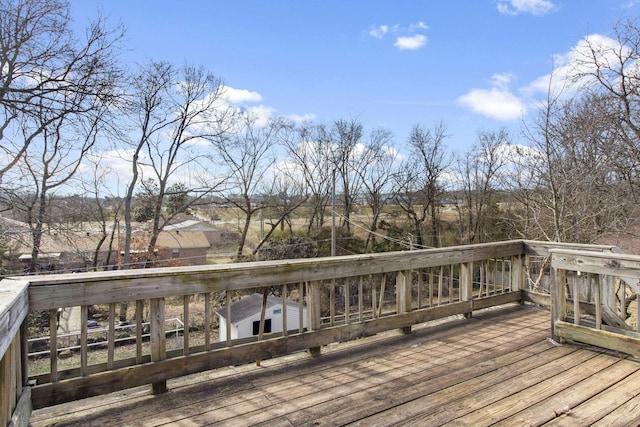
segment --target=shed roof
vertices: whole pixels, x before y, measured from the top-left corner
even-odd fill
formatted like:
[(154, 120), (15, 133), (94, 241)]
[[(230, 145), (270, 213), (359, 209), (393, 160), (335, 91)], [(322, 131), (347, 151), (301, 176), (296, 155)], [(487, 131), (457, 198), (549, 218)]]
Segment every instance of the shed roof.
[[(255, 293), (231, 304), (231, 323), (235, 324), (247, 318), (252, 316), (261, 311), (263, 294)], [(278, 305), (282, 305), (282, 298), (272, 296), (268, 296), (267, 299), (266, 308), (270, 308)], [(299, 305), (295, 302), (287, 299), (287, 306), (298, 311)], [(226, 319), (226, 307), (222, 307), (216, 311), (217, 314)]]

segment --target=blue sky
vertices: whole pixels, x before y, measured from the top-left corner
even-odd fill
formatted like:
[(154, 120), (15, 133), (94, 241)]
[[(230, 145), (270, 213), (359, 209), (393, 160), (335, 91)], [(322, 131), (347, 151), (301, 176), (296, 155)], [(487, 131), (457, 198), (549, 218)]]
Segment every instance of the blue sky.
[(80, 27), (100, 12), (113, 23), (122, 22), (127, 29), (126, 50), (121, 57), (128, 64), (142, 63), (147, 59), (166, 60), (179, 64), (186, 62), (204, 66), (222, 78), (246, 106), (260, 109), (266, 114), (325, 122), (344, 117), (357, 117), (369, 128), (383, 126), (393, 130), (396, 144), (401, 151), (412, 125), (418, 123), (429, 127), (440, 120), (444, 122), (450, 135), (448, 146), (453, 150), (464, 151), (474, 143), (477, 132), (508, 127), (518, 143), (520, 124), (536, 115), (535, 100), (545, 96), (535, 86), (588, 35), (610, 35), (612, 25), (620, 19), (640, 16), (640, 6), (629, 0), (451, 0), (444, 1), (374, 0), (277, 0), (191, 1), (71, 0), (72, 17)]

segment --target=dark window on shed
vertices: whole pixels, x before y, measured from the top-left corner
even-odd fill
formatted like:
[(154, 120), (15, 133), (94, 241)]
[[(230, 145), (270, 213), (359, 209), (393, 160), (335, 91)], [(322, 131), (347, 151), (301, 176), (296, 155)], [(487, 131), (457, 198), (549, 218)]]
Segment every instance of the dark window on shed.
[[(264, 328), (264, 333), (271, 333), (271, 319), (265, 319)], [(254, 321), (253, 324), (253, 335), (258, 335), (259, 333), (260, 321)]]

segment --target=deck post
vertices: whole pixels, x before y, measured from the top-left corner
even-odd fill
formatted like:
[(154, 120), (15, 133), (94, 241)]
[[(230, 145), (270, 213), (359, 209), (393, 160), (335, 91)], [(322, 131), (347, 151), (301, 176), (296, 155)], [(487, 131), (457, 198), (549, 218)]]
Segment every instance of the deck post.
[[(511, 292), (524, 290), (526, 281), (524, 265), (525, 259), (524, 255), (516, 255), (511, 257), (510, 264), (511, 264), (510, 273), (511, 271), (510, 290)], [(525, 301), (521, 299), (520, 303), (521, 304)]]
[(551, 281), (550, 285), (551, 289), (551, 327), (553, 339), (562, 344), (565, 340), (558, 335), (555, 326), (557, 321), (564, 321), (566, 313), (566, 280), (565, 271), (553, 266), (553, 262), (552, 260), (551, 277)]
[[(465, 301), (472, 302), (473, 292), (473, 262), (469, 262), (465, 263), (460, 263), (460, 300)], [(464, 314), (464, 317), (468, 319), (472, 317), (472, 308), (471, 311)]]
[[(407, 271), (398, 271), (396, 275), (396, 284), (397, 306), (397, 313), (400, 314), (410, 312), (412, 307), (411, 294), (411, 270)], [(411, 325), (403, 327), (399, 330), (404, 334), (411, 334)]]
[[(165, 298), (150, 298), (150, 339), (151, 361), (154, 362), (160, 361), (166, 359), (166, 346), (165, 321)], [(153, 394), (160, 394), (167, 391), (167, 385), (166, 380), (164, 381), (156, 382), (152, 384), (152, 388)]]
[[(321, 282), (317, 281), (314, 281), (307, 283), (307, 327), (309, 331), (315, 331), (320, 330), (321, 324), (321, 300)], [(315, 346), (308, 349), (309, 354), (314, 357), (321, 355), (321, 346)]]

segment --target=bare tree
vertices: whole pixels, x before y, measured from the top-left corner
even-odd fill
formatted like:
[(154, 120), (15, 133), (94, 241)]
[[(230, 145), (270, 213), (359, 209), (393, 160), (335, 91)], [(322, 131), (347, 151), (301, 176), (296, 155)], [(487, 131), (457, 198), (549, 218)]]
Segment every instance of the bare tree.
[(31, 144), (65, 117), (87, 113), (94, 109), (97, 101), (103, 103), (114, 95), (113, 86), (121, 74), (115, 64), (115, 49), (123, 34), (120, 28), (108, 29), (102, 19), (90, 24), (84, 41), (76, 39), (71, 29), (68, 3), (58, 0), (0, 0), (0, 82), (0, 146), (6, 159), (0, 166), (0, 178), (20, 160)]
[[(158, 187), (152, 214), (152, 226), (147, 250), (148, 256), (152, 255), (160, 232), (170, 219), (187, 210), (191, 205), (217, 189), (220, 183), (216, 176), (203, 173), (207, 166), (199, 167), (206, 158), (199, 147), (221, 136), (230, 122), (228, 115), (231, 110), (222, 103), (223, 87), (221, 80), (201, 68), (188, 65), (180, 70), (166, 62), (149, 62), (134, 80), (134, 98), (132, 112), (133, 122), (137, 131), (136, 142), (127, 142), (130, 148), (132, 177), (128, 185), (125, 200), (125, 266), (130, 260), (133, 196), (141, 171), (145, 170)], [(163, 209), (166, 197), (170, 192), (172, 180), (177, 180), (178, 173), (192, 179), (180, 181), (191, 195), (182, 206), (174, 206), (170, 214), (165, 215)]]
[(324, 226), (326, 206), (330, 203), (332, 184), (332, 147), (326, 126), (309, 123), (305, 123), (298, 127), (289, 127), (282, 140), (287, 152), (286, 162), (289, 166), (287, 173), (293, 178), (305, 184), (311, 210), (306, 232), (308, 238), (313, 231), (318, 231)]
[(227, 188), (219, 194), (225, 201), (240, 210), (244, 216), (240, 239), (237, 250), (237, 257), (242, 258), (251, 221), (256, 213), (264, 208), (263, 204), (257, 201), (258, 192), (276, 160), (274, 150), (280, 140), (280, 132), (288, 124), (281, 120), (270, 120), (265, 126), (258, 122), (257, 117), (249, 112), (245, 112), (238, 119), (236, 128), (224, 138), (217, 140), (214, 144), (216, 154), (221, 160), (229, 177)]
[(527, 177), (527, 183), (522, 182), (512, 194), (526, 213), (519, 214), (527, 222), (519, 221), (516, 227), (528, 238), (542, 238), (555, 241), (570, 241), (590, 243), (600, 234), (621, 228), (633, 207), (633, 202), (629, 195), (635, 173), (623, 166), (631, 157), (622, 152), (616, 128), (611, 119), (609, 97), (587, 93), (575, 98), (565, 100), (553, 99), (542, 109), (535, 127), (526, 134), (535, 152), (534, 158), (520, 157), (520, 174)]
[(120, 216), (124, 200), (112, 194), (110, 186), (107, 182), (107, 177), (112, 174), (111, 168), (102, 166), (103, 158), (99, 155), (89, 156), (86, 160), (90, 170), (91, 175), (82, 180), (81, 184), (85, 194), (90, 196), (92, 200), (89, 210), (90, 218), (98, 224), (100, 234), (93, 253), (92, 261), (93, 269), (96, 271), (100, 264), (100, 253), (106, 244), (107, 254), (103, 264), (108, 267), (117, 260), (112, 259), (112, 255), (115, 243), (116, 248), (118, 244), (115, 240), (119, 228)]
[(461, 178), (461, 192), (464, 204), (457, 206), (460, 222), (461, 240), (470, 243), (481, 243), (490, 241), (494, 238), (490, 225), (495, 224), (496, 218), (490, 215), (490, 210), (496, 203), (495, 197), (500, 182), (498, 174), (503, 167), (509, 162), (510, 146), (510, 135), (504, 128), (497, 131), (483, 131), (478, 133), (478, 143), (458, 161), (458, 172)]
[(51, 227), (49, 202), (56, 190), (63, 190), (70, 185), (83, 161), (96, 142), (105, 109), (97, 109), (92, 112), (92, 116), (77, 116), (65, 115), (52, 122), (47, 115), (48, 111), (43, 109), (42, 122), (47, 124), (37, 138), (31, 144), (26, 154), (18, 164), (17, 170), (11, 172), (11, 177), (19, 190), (14, 192), (13, 206), (17, 209), (23, 211), (31, 230), (32, 246), (30, 272), (38, 271), (38, 259), (42, 237), (46, 226)]
[(330, 138), (333, 154), (332, 158), (334, 170), (341, 185), (342, 204), (343, 212), (341, 220), (341, 227), (345, 228), (348, 234), (350, 231), (351, 221), (350, 217), (356, 200), (361, 190), (362, 183), (360, 174), (355, 172), (366, 167), (366, 160), (362, 153), (362, 149), (363, 125), (359, 120), (342, 118), (333, 122), (330, 131)]
[(441, 182), (444, 172), (449, 165), (451, 161), (446, 152), (445, 141), (447, 137), (445, 124), (441, 122), (435, 125), (433, 129), (427, 129), (420, 125), (415, 125), (410, 134), (408, 142), (411, 151), (409, 160), (405, 162), (397, 176), (396, 183), (397, 192), (395, 198), (396, 202), (405, 213), (412, 224), (417, 245), (421, 247), (426, 244), (422, 227), (423, 223), (430, 217), (431, 229), (429, 243), (434, 246), (439, 246), (439, 207), (444, 190)]
[(363, 195), (366, 202), (371, 211), (371, 220), (368, 225), (369, 231), (365, 243), (365, 250), (372, 252), (375, 248), (379, 221), (384, 208), (393, 197), (391, 185), (396, 176), (397, 170), (396, 166), (397, 152), (391, 144), (393, 136), (389, 130), (382, 128), (378, 128), (371, 131), (366, 145), (362, 155), (363, 162), (362, 167), (356, 168), (354, 172), (359, 175), (364, 191)]
[[(261, 222), (261, 232), (260, 239), (253, 251), (253, 255), (257, 254), (263, 246), (271, 237), (278, 228), (285, 231), (285, 226), (288, 227), (289, 235), (293, 235), (293, 227), (291, 215), (307, 201), (308, 197), (305, 193), (305, 187), (304, 183), (297, 181), (295, 177), (288, 174), (286, 170), (281, 170), (279, 168), (273, 176), (269, 186), (263, 186), (262, 192), (264, 196), (261, 200), (261, 210), (259, 214)], [(263, 227), (265, 223), (270, 226), (265, 234)]]

